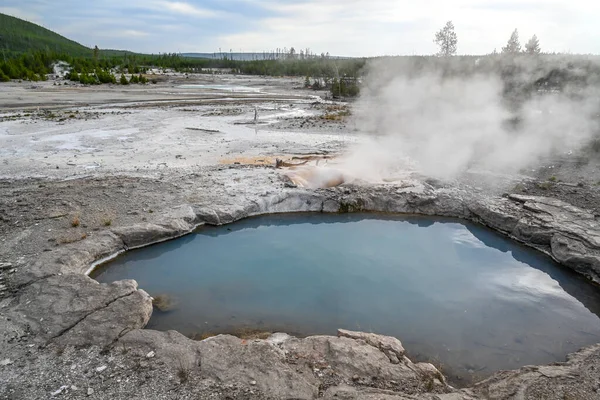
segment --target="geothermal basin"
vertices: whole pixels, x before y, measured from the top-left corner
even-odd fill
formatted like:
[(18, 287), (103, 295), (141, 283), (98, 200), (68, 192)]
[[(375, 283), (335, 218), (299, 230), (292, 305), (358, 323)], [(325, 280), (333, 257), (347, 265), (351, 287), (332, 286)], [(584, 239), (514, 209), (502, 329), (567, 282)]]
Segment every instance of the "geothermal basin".
[(412, 359), (432, 362), (441, 366), (450, 380), (459, 385), (483, 378), (497, 371), (564, 360), (567, 354), (600, 341), (600, 294), (592, 284), (537, 251), (521, 246), (483, 227), (458, 220), (371, 214), (293, 214), (257, 217), (218, 227), (204, 227), (185, 237), (130, 252), (98, 268), (91, 276), (101, 282), (135, 278), (143, 289), (162, 302), (161, 309), (155, 309), (148, 328), (160, 330), (176, 330), (193, 338), (204, 338), (218, 333), (286, 332), (302, 336), (317, 334), (335, 334), (338, 327), (400, 337)]

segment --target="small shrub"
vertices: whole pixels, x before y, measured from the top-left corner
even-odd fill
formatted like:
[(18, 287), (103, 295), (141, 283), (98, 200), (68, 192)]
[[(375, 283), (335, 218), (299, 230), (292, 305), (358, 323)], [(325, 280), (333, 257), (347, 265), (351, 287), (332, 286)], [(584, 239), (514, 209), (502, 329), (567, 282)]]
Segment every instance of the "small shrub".
[(538, 188), (544, 190), (548, 190), (552, 188), (553, 187), (553, 183), (551, 182), (542, 182), (537, 184)]
[(548, 181), (552, 182), (556, 182), (557, 180), (556, 176), (552, 176), (548, 178)]
[(125, 76), (124, 74), (121, 74), (120, 80), (120, 84), (123, 85), (128, 85), (129, 83), (129, 82)]
[(112, 224), (112, 220), (108, 218), (105, 218), (102, 220), (102, 224), (105, 226), (111, 226)]
[(432, 392), (435, 388), (434, 382), (434, 378), (432, 377), (428, 377), (425, 383), (425, 388), (427, 392)]
[(186, 367), (181, 359), (179, 359), (179, 366), (177, 369), (177, 377), (178, 377), (181, 384), (185, 383), (189, 380), (190, 374), (190, 369)]
[(513, 189), (513, 192), (526, 192), (527, 190), (526, 186), (524, 184), (520, 183), (517, 183)]
[(79, 216), (74, 216), (71, 221), (71, 226), (74, 227), (78, 227), (80, 225), (80, 221)]

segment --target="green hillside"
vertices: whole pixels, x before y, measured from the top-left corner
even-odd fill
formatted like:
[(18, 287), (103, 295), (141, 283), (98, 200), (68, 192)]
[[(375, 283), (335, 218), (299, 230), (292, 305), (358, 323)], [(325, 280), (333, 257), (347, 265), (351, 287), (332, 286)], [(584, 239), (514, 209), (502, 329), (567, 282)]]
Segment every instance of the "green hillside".
[(5, 57), (34, 51), (50, 51), (58, 53), (64, 53), (76, 56), (92, 56), (92, 50), (74, 41), (68, 39), (39, 25), (0, 13), (0, 54), (4, 53)]

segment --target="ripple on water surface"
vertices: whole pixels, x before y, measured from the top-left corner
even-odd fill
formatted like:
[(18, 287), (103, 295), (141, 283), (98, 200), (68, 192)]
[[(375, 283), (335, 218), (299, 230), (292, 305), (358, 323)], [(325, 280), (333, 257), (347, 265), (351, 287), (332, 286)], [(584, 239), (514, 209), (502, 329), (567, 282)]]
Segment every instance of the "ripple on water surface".
[(140, 286), (154, 296), (166, 294), (176, 303), (172, 311), (155, 311), (148, 327), (161, 330), (175, 329), (189, 336), (233, 332), (243, 329), (290, 332), (298, 335), (333, 334), (340, 328), (380, 333), (400, 338), (412, 359), (439, 362), (455, 384), (486, 376), (498, 370), (565, 360), (566, 354), (600, 341), (600, 291), (582, 278), (539, 253), (514, 243), (487, 229), (466, 222), (426, 218), (383, 216), (374, 214), (352, 215), (295, 214), (258, 217), (219, 227), (205, 227), (195, 233), (176, 240), (129, 252), (97, 270), (93, 276), (102, 283), (128, 278), (137, 279)]

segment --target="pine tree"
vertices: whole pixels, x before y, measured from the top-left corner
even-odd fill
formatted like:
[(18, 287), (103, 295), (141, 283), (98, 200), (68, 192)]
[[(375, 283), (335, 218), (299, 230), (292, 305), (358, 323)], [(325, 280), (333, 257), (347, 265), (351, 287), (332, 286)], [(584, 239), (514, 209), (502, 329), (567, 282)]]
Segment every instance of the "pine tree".
[(125, 76), (124, 74), (121, 74), (120, 80), (120, 84), (124, 85), (128, 85), (129, 83), (129, 82)]
[(521, 44), (520, 44), (518, 31), (516, 28), (511, 35), (510, 39), (508, 41), (506, 46), (502, 48), (502, 53), (511, 54), (516, 54), (520, 52), (521, 52)]
[(448, 21), (444, 27), (439, 31), (435, 35), (434, 41), (439, 47), (439, 51), (437, 54), (440, 56), (451, 56), (456, 54), (457, 50), (457, 36), (454, 30), (454, 26), (452, 21)]
[(525, 52), (529, 54), (540, 54), (541, 50), (537, 36), (534, 34), (525, 45)]

